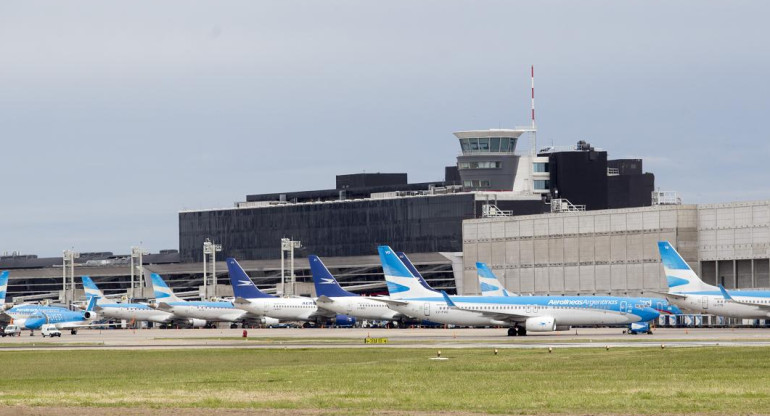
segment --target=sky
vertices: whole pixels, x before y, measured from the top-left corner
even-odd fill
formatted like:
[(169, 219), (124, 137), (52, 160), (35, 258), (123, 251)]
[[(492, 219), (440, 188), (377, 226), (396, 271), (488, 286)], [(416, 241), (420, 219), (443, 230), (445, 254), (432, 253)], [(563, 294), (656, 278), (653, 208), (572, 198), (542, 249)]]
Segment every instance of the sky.
[(686, 204), (770, 199), (770, 142), (765, 124), (770, 116), (770, 2), (752, 1), (292, 1), (0, 1), (0, 246), (0, 251), (60, 257), (62, 250), (127, 252), (138, 243), (150, 251), (178, 248), (178, 211), (229, 207), (249, 194), (334, 188), (335, 175), (362, 172), (407, 172), (410, 182), (442, 180), (444, 166), (453, 165), (460, 148), (452, 131), (512, 127), (529, 123), (529, 67), (534, 64), (539, 144), (570, 145), (581, 139), (608, 151), (610, 158), (644, 158), (644, 170), (654, 172), (659, 189), (679, 192)]

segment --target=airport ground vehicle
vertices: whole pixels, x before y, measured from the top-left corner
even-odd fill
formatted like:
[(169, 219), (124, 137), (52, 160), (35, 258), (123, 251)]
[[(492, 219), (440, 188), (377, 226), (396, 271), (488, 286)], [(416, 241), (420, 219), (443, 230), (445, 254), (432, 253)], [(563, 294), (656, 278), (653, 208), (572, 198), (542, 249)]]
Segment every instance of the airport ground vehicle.
[(61, 337), (61, 333), (57, 327), (53, 324), (46, 324), (41, 327), (41, 333), (43, 337), (49, 336), (50, 337)]
[(21, 328), (19, 326), (15, 325), (7, 325), (0, 334), (2, 337), (11, 336), (19, 336), (21, 332)]

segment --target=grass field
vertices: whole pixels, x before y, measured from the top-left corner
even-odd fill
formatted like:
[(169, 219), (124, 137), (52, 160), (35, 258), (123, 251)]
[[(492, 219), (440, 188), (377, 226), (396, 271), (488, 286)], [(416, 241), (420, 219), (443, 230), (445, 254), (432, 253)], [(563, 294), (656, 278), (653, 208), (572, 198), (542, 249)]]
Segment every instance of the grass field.
[(119, 351), (2, 351), (3, 375), (0, 379), (0, 404), (6, 405), (162, 408), (166, 407), (288, 409), (327, 409), (333, 413), (368, 413), (379, 410), (474, 413), (548, 414), (552, 413), (611, 414), (725, 414), (770, 413), (770, 348), (757, 348), (601, 349), (558, 349), (549, 354), (546, 350), (502, 350), (496, 357), (491, 350), (443, 350), (446, 361), (431, 361), (432, 350), (366, 348), (362, 349), (242, 349)]

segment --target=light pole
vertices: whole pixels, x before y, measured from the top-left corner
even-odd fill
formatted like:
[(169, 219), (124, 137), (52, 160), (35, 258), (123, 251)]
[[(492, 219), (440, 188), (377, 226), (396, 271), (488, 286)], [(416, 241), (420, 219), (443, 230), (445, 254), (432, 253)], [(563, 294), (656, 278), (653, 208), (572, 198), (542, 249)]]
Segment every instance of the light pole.
[[(65, 303), (69, 304), (74, 301), (74, 292), (75, 288), (74, 277), (74, 259), (79, 258), (81, 254), (72, 250), (63, 250), (63, 262), (62, 266), (63, 278), (63, 294)], [(69, 295), (67, 289), (67, 281), (68, 273), (70, 278)], [(68, 271), (68, 265), (69, 267), (69, 274)]]
[(302, 247), (300, 241), (292, 240), (288, 238), (281, 238), (281, 295), (286, 297), (285, 284), (285, 252), (290, 252), (290, 275), (291, 283), (290, 288), (292, 297), (295, 293), (295, 286), (294, 263), (294, 249)]
[(222, 245), (213, 243), (207, 237), (203, 244), (203, 271), (204, 298), (208, 298), (207, 271), (207, 257), (211, 255), (212, 275), (213, 280), (212, 282), (214, 295), (216, 295), (217, 284), (216, 273), (216, 252), (222, 251)]
[(140, 246), (131, 246), (131, 283), (130, 296), (131, 302), (135, 297), (135, 260), (133, 259), (138, 259), (138, 267), (140, 282), (143, 277), (143, 260), (142, 256), (149, 253), (141, 248), (141, 244)]

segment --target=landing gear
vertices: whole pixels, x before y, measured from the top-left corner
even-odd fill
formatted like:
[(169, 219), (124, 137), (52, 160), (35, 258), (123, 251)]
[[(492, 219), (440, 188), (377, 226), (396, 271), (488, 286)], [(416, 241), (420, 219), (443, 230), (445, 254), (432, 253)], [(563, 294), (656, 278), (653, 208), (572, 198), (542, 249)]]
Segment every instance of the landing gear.
[(518, 336), (526, 336), (527, 334), (526, 328), (524, 327), (517, 327)]
[(508, 331), (508, 336), (516, 336), (517, 334), (516, 329), (514, 328), (509, 328)]
[(77, 330), (73, 329), (71, 331), (71, 335), (77, 335)]
[(233, 323), (230, 325), (230, 329), (237, 329), (238, 327), (237, 323)]

